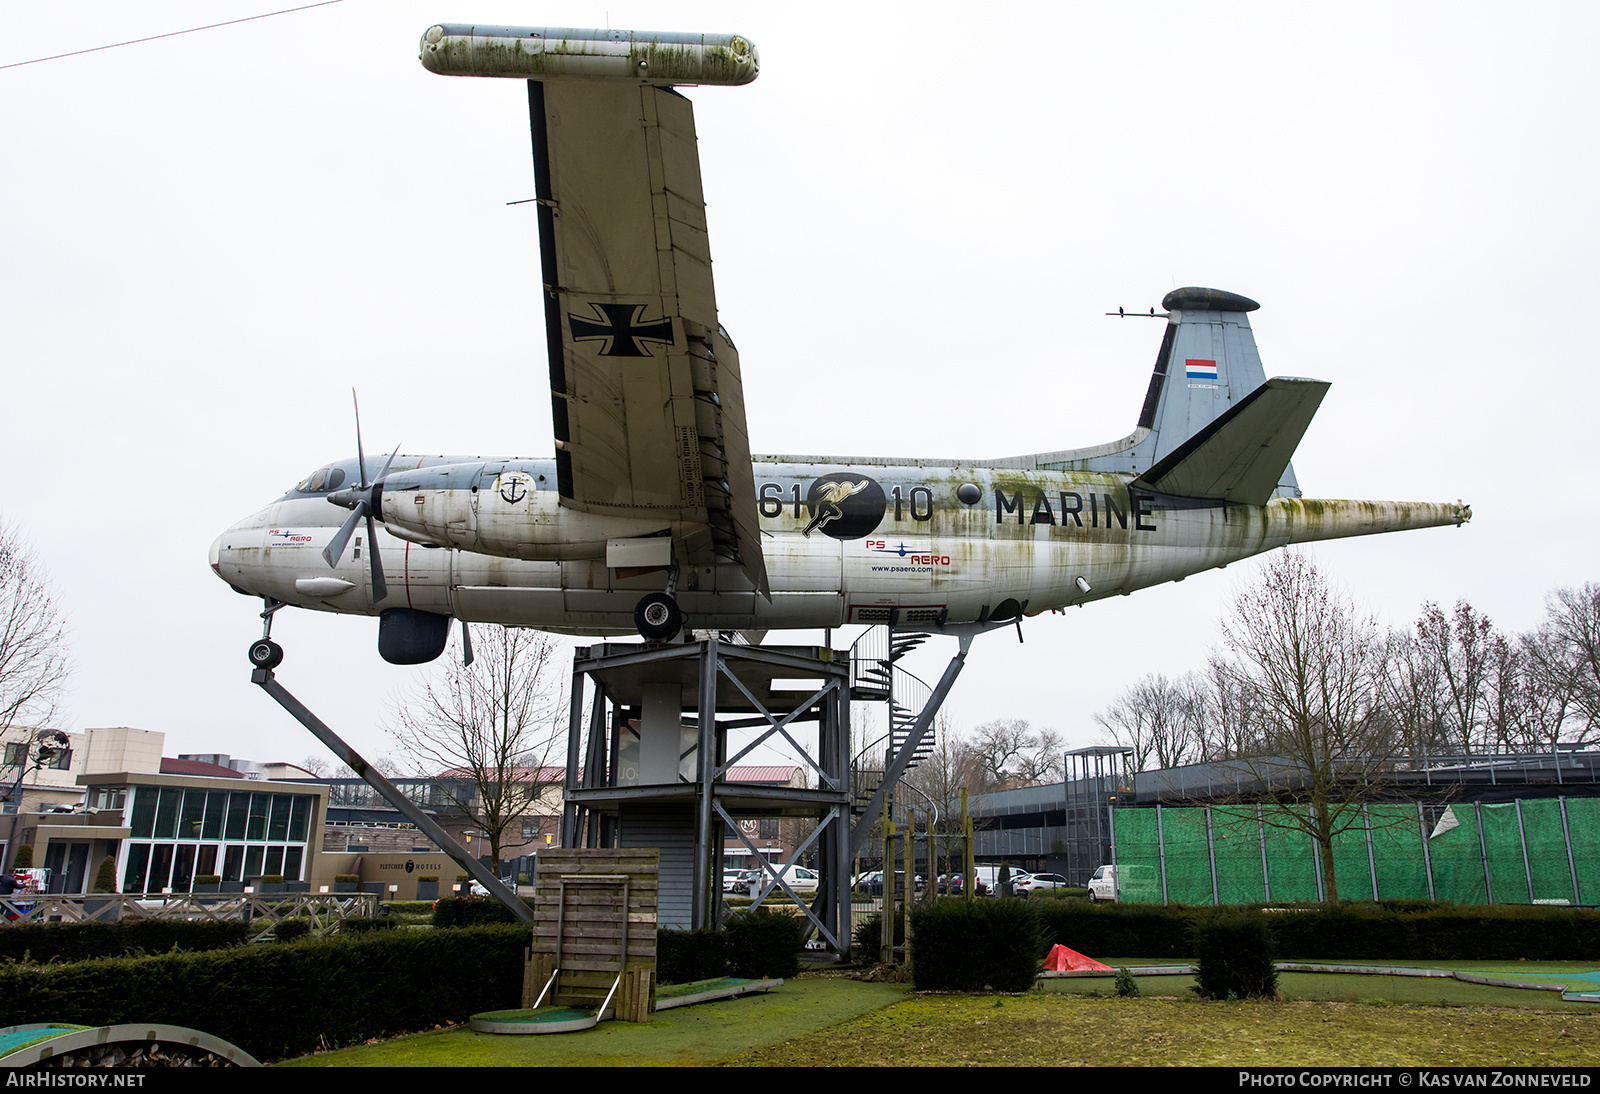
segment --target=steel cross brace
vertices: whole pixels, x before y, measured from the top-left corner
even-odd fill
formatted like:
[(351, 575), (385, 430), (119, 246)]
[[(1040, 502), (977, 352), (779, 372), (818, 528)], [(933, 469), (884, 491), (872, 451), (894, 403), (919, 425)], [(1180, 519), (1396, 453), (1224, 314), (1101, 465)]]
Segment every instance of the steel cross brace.
[(781, 719), (768, 712), (764, 706), (726, 666), (720, 657), (717, 662), (718, 671), (729, 678), (734, 684), (767, 720), (772, 727), (758, 736), (736, 755), (718, 769), (720, 775), (761, 744), (775, 732), (781, 734), (797, 752), (802, 760), (809, 764), (821, 779), (828, 783), (832, 789), (838, 789), (838, 781), (830, 777), (807, 754), (806, 750), (793, 739), (785, 728), (787, 724), (809, 709), (830, 692), (838, 690), (841, 682), (837, 680), (825, 684), (810, 697)]
[(751, 910), (757, 909), (770, 893), (775, 885), (782, 888), (835, 949), (839, 948), (836, 937), (783, 879), (783, 875), (816, 840), (827, 827), (826, 822), (818, 826), (804, 842), (796, 848), (778, 871), (774, 871), (769, 863), (761, 859), (759, 852), (718, 801), (714, 806), (716, 811), (760, 864), (763, 871), (774, 876), (757, 895), (751, 906)]
[(270, 669), (254, 669), (250, 681), (258, 685), (317, 737), (347, 766), (358, 774), (392, 806), (412, 823), (521, 920), (531, 926), (537, 925), (533, 910), (457, 842), (437, 823), (402, 793), (385, 777), (370, 765), (276, 680)]

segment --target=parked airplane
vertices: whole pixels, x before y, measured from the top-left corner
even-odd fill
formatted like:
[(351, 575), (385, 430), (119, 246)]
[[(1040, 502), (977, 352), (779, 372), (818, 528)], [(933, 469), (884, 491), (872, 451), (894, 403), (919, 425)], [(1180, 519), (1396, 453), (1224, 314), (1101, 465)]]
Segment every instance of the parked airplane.
[[(527, 79), (556, 454), (550, 460), (391, 454), (382, 464), (358, 456), (324, 466), (212, 543), (210, 566), (234, 589), (278, 606), (379, 616), (379, 654), (394, 664), (424, 663), (443, 652), (452, 618), (594, 635), (634, 633), (665, 641), (683, 629), (759, 631), (872, 623), (941, 631), (984, 628), (1181, 579), (1285, 544), (1467, 522), (1471, 509), (1461, 504), (1303, 499), (1289, 461), (1329, 385), (1317, 380), (1264, 376), (1248, 318), (1256, 302), (1219, 289), (1181, 288), (1164, 297), (1166, 328), (1135, 430), (1109, 445), (995, 459), (750, 456), (738, 356), (715, 307), (692, 107), (673, 85), (749, 83), (760, 69), (756, 49), (739, 37), (435, 25), (422, 38), (422, 63), (434, 73)], [(271, 668), (282, 654), (267, 636), (251, 647), (252, 663)]]

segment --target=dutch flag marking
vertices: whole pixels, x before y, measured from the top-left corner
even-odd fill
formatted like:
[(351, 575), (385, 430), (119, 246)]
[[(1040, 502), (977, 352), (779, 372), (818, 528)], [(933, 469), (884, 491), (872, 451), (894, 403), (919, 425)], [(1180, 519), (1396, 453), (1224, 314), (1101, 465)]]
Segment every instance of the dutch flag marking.
[(1198, 359), (1186, 359), (1186, 374), (1188, 379), (1202, 379), (1215, 380), (1219, 377), (1216, 360)]

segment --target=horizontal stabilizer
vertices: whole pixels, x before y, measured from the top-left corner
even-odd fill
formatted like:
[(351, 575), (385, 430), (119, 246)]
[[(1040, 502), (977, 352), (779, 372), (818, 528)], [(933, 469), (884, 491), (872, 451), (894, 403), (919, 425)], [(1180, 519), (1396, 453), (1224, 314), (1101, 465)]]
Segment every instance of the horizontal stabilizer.
[(1298, 444), (1330, 386), (1327, 382), (1299, 378), (1275, 377), (1265, 382), (1156, 463), (1133, 485), (1174, 496), (1224, 500), (1249, 505), (1265, 505), (1277, 488)]

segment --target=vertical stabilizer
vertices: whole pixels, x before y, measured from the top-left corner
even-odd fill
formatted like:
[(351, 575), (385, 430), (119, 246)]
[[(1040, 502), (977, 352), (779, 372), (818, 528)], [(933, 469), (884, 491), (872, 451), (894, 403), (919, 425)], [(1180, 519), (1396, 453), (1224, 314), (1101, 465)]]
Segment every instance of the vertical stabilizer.
[[(1209, 288), (1183, 287), (1168, 293), (1161, 302), (1169, 317), (1135, 432), (1120, 442), (1096, 449), (1040, 454), (1031, 461), (1040, 468), (1130, 472), (1141, 475), (1167, 467), (1175, 453), (1182, 457), (1190, 440), (1199, 440), (1215, 422), (1238, 410), (1262, 389), (1266, 379), (1247, 315), (1261, 305), (1239, 294)], [(1273, 493), (1297, 497), (1300, 493), (1292, 470), (1285, 462)]]
[(1257, 302), (1236, 294), (1215, 289), (1188, 287), (1171, 291), (1162, 302), (1170, 317), (1138, 424), (1152, 433), (1140, 446), (1151, 461), (1159, 461), (1264, 383), (1265, 376), (1247, 314), (1260, 308)]

